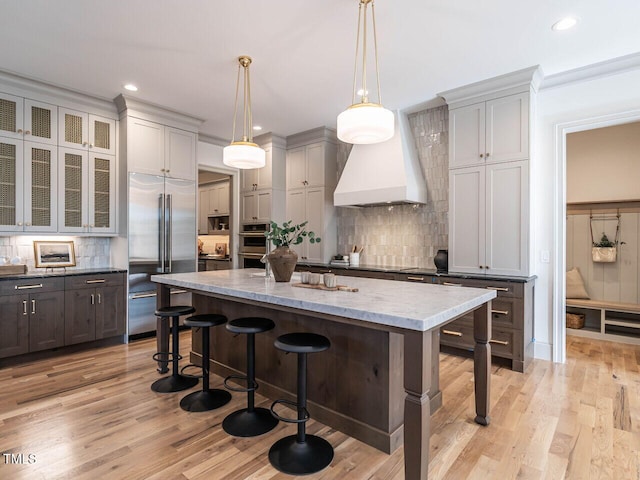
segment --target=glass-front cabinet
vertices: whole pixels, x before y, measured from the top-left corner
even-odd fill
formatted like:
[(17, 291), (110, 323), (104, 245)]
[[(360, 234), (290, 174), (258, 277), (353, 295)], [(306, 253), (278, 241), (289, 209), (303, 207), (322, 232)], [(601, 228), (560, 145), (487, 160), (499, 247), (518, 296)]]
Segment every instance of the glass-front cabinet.
[(60, 175), (61, 197), (58, 215), (61, 223), (58, 231), (74, 233), (108, 233), (115, 232), (115, 157), (110, 155), (104, 155), (65, 148), (60, 148)]
[(28, 142), (0, 137), (0, 230), (11, 232), (55, 232), (57, 228), (56, 204), (57, 198), (57, 149), (51, 146), (34, 142)]

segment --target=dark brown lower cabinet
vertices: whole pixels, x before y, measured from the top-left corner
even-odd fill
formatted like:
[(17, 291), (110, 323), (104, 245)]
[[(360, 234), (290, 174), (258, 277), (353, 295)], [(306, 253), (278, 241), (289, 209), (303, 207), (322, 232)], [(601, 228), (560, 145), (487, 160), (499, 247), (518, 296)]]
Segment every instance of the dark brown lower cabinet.
[(65, 278), (65, 303), (66, 307), (65, 324), (65, 344), (70, 345), (125, 334), (124, 274), (114, 273), (112, 274), (77, 276)]
[(59, 347), (64, 345), (64, 291), (56, 291), (31, 294), (28, 302), (29, 316), (29, 351), (32, 352)]
[(64, 345), (64, 280), (60, 278), (35, 278), (0, 282), (0, 358), (8, 357), (58, 347)]
[(110, 273), (101, 275), (95, 274), (46, 277), (33, 277), (22, 279), (0, 280), (0, 359), (90, 341), (124, 335), (126, 323), (125, 273)]

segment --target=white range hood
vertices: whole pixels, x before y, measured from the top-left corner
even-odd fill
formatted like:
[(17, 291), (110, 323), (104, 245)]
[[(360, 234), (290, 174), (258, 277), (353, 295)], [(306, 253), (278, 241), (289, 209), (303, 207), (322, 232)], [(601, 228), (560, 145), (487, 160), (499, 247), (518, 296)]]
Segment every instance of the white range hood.
[(372, 206), (384, 204), (427, 203), (427, 189), (411, 132), (408, 119), (405, 114), (395, 111), (395, 134), (390, 140), (381, 143), (365, 145), (354, 145), (351, 151), (334, 193), (334, 206)]

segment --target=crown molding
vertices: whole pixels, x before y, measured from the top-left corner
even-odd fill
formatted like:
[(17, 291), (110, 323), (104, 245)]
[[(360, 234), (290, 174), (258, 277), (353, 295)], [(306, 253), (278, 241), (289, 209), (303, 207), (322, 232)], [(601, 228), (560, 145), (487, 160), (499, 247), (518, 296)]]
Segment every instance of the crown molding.
[(538, 65), (477, 82), (437, 94), (444, 99), (451, 109), (485, 100), (518, 93), (528, 92), (532, 89), (536, 93), (544, 75), (539, 65)]
[(591, 80), (597, 78), (614, 75), (635, 70), (640, 69), (640, 52), (616, 58), (578, 68), (555, 74), (545, 77), (541, 86), (541, 90), (550, 89), (572, 83)]
[(60, 106), (80, 110), (89, 111), (92, 113), (99, 113), (112, 118), (117, 118), (117, 108), (111, 100), (80, 92), (31, 78), (22, 76), (5, 70), (0, 70), (0, 84), (2, 84), (2, 90), (6, 93)]
[(197, 132), (199, 127), (204, 123), (204, 119), (199, 118), (158, 105), (141, 100), (124, 94), (119, 94), (114, 100), (119, 112), (121, 120), (125, 116), (131, 116), (142, 119), (160, 123), (165, 125), (190, 131)]
[(253, 141), (257, 144), (262, 148), (270, 148), (268, 147), (276, 148), (287, 149), (287, 143), (285, 138), (269, 132), (258, 136), (253, 136)]
[(337, 133), (336, 130), (324, 126), (294, 134), (286, 137), (286, 148), (293, 148), (314, 143), (323, 141), (332, 143), (338, 145)]

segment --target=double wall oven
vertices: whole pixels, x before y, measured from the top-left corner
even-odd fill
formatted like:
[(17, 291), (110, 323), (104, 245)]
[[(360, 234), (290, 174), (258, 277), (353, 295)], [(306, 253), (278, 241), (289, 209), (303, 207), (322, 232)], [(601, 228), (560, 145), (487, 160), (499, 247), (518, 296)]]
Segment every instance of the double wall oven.
[(269, 228), (269, 224), (243, 224), (239, 234), (240, 238), (239, 259), (241, 268), (265, 268), (265, 264), (261, 260), (268, 250), (268, 242), (264, 234)]

